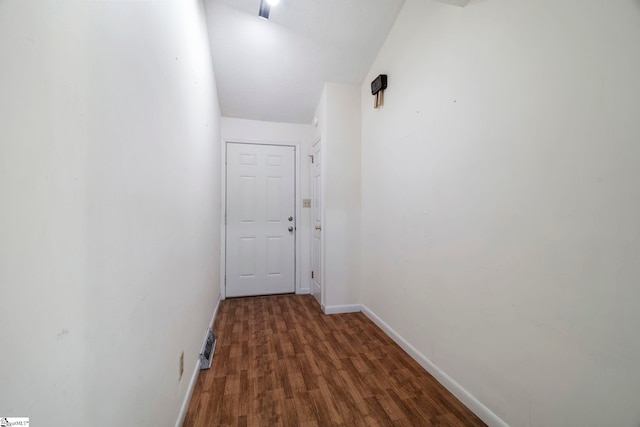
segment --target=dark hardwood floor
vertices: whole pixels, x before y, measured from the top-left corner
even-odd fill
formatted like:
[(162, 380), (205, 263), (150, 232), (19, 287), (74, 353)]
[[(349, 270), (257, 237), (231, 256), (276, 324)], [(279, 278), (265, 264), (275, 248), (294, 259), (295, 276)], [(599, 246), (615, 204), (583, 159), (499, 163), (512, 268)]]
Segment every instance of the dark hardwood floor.
[(223, 300), (221, 304), (214, 328), (218, 341), (211, 369), (200, 373), (183, 426), (440, 426), (485, 426), (483, 422), (453, 396), (362, 313), (324, 315), (312, 296), (287, 295)]

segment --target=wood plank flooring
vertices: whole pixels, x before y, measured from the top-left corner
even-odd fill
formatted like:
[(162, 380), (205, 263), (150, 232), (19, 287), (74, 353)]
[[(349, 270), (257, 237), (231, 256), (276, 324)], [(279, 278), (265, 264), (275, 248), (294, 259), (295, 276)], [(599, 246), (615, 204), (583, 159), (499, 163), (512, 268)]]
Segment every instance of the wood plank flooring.
[(312, 296), (284, 295), (222, 300), (214, 329), (218, 340), (211, 368), (200, 373), (183, 426), (392, 426), (485, 426), (483, 422), (454, 397), (362, 313), (324, 315)]

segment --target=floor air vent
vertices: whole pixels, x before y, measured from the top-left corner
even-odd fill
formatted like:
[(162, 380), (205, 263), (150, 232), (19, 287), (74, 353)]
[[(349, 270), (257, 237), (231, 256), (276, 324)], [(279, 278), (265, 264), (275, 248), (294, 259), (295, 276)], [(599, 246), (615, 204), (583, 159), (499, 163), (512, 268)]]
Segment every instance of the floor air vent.
[(211, 329), (208, 329), (206, 336), (200, 355), (200, 369), (202, 370), (209, 369), (211, 365), (215, 349), (216, 341), (216, 337), (213, 333)]

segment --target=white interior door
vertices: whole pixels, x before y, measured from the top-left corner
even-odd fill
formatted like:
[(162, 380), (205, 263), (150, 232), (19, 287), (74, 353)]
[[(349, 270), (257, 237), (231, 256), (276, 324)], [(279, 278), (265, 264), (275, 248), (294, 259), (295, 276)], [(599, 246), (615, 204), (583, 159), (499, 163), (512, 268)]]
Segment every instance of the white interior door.
[(226, 297), (286, 293), (295, 292), (295, 147), (251, 144), (227, 143), (226, 208)]
[(313, 163), (312, 164), (312, 228), (312, 256), (311, 267), (312, 271), (311, 288), (312, 293), (318, 302), (322, 305), (322, 258), (323, 254), (322, 249), (322, 234), (323, 202), (322, 179), (322, 169), (321, 144), (319, 140), (312, 148)]

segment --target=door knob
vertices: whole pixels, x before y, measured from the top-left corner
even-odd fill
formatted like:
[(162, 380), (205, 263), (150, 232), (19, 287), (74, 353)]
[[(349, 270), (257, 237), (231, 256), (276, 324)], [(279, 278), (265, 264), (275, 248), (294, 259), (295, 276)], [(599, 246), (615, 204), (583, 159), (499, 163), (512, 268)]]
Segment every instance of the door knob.
[(316, 225), (314, 228), (319, 231), (322, 229), (321, 225)]
[(294, 229), (291, 225), (289, 228), (288, 226), (288, 231), (291, 232), (293, 232)]

